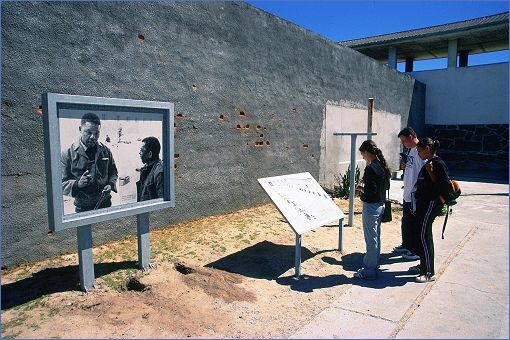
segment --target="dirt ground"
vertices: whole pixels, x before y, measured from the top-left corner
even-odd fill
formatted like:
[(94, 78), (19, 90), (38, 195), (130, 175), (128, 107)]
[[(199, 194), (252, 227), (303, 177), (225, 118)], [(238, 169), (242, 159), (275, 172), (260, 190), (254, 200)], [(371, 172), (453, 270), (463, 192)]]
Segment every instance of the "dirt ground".
[[(269, 204), (219, 216), (207, 217), (151, 232), (152, 269), (144, 272), (137, 269), (137, 236), (94, 248), (95, 274), (95, 288), (87, 293), (80, 292), (76, 253), (2, 271), (2, 337), (37, 338), (260, 338), (287, 337), (345, 293), (351, 285), (360, 283), (352, 278), (352, 274), (360, 265), (365, 246), (361, 224), (361, 206), (358, 200), (355, 209), (355, 227), (344, 227), (344, 254), (337, 252), (338, 226), (325, 226), (304, 234), (302, 240), (302, 279), (294, 280), (294, 233), (273, 205)], [(401, 207), (393, 202), (393, 221), (382, 225), (382, 253), (390, 253), (392, 248), (400, 243)], [(348, 200), (334, 199), (343, 212), (348, 212)]]

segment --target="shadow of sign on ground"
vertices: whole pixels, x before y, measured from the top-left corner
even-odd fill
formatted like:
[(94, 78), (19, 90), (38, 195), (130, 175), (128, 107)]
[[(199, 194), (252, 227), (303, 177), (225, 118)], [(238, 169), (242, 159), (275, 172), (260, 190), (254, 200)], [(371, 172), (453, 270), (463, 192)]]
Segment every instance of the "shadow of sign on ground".
[(322, 277), (315, 276), (309, 275), (302, 275), (298, 280), (293, 276), (289, 276), (276, 279), (277, 284), (286, 285), (290, 286), (291, 290), (301, 292), (310, 293), (318, 289), (329, 288), (343, 284), (350, 283), (351, 279), (346, 276), (342, 274), (336, 275), (329, 275)]
[[(276, 244), (269, 241), (263, 241), (237, 252), (229, 255), (206, 265), (208, 267), (239, 274), (245, 276), (259, 279), (274, 280), (290, 269), (295, 266), (294, 257), (295, 245), (286, 245)], [(302, 247), (302, 261), (312, 258), (315, 254), (305, 247)]]
[[(33, 274), (29, 277), (12, 283), (1, 285), (1, 308), (4, 310), (24, 304), (49, 294), (74, 290), (81, 291), (80, 286), (78, 265), (53, 268), (47, 268)], [(138, 269), (138, 262), (134, 261), (121, 261), (123, 262), (99, 263), (94, 265), (94, 270), (97, 278), (103, 276), (118, 270), (127, 269)]]

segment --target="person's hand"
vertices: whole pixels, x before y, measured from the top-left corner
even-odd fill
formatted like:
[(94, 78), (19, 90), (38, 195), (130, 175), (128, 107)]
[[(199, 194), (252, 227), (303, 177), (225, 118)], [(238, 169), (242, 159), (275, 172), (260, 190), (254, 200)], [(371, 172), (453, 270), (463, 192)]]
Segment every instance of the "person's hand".
[(359, 196), (364, 192), (364, 188), (363, 183), (359, 183), (361, 184), (356, 185), (355, 190), (355, 196)]
[(111, 186), (112, 185), (107, 185), (103, 188), (103, 192), (106, 194), (110, 194), (112, 189)]
[(89, 185), (92, 180), (89, 170), (86, 170), (82, 175), (78, 181), (78, 188), (83, 188)]

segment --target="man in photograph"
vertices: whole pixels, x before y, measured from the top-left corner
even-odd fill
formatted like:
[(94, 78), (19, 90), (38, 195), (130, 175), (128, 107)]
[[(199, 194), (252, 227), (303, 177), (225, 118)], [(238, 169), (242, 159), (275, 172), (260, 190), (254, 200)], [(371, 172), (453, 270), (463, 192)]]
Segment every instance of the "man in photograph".
[(137, 183), (137, 201), (144, 201), (163, 197), (164, 191), (163, 163), (159, 156), (161, 145), (157, 138), (153, 137), (147, 137), (142, 140), (142, 146), (139, 153), (141, 159), (144, 165), (140, 170), (140, 179)]
[(101, 122), (98, 116), (93, 113), (86, 113), (82, 116), (79, 128), (80, 134), (78, 140), (73, 143), (68, 149), (63, 152), (61, 157), (62, 175), (62, 184), (63, 194), (74, 198), (75, 212), (80, 212), (109, 207), (111, 206), (111, 191), (117, 192), (116, 184), (118, 176), (118, 172), (110, 149), (99, 141)]

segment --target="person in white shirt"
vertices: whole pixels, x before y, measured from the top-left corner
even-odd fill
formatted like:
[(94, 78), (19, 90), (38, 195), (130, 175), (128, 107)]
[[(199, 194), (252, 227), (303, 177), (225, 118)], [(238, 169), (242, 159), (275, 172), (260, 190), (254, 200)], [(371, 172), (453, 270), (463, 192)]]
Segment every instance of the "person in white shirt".
[(413, 260), (418, 260), (420, 256), (417, 256), (419, 244), (419, 233), (415, 229), (415, 220), (416, 202), (414, 196), (418, 174), (425, 163), (418, 155), (417, 146), (419, 140), (415, 131), (411, 127), (407, 127), (399, 132), (398, 136), (403, 146), (409, 149), (404, 172), (403, 213), (401, 225), (402, 240), (402, 244), (394, 248), (395, 253), (401, 253), (404, 259)]

